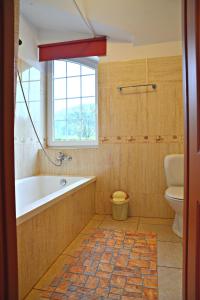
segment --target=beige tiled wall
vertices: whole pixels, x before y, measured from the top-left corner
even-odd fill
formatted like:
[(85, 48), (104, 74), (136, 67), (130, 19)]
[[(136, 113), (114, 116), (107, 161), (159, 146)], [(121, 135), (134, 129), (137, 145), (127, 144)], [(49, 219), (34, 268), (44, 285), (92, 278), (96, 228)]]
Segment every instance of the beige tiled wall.
[[(17, 179), (35, 175), (39, 173), (38, 164), (38, 150), (40, 147), (35, 135), (22, 97), (21, 97), (20, 101), (16, 101), (15, 120), (15, 174)], [(31, 66), (22, 60), (18, 60), (18, 67), (22, 75), (22, 72), (31, 68), (36, 68), (40, 73), (40, 101), (36, 103), (35, 101), (30, 108), (31, 114), (36, 127), (42, 142), (45, 143), (45, 92), (45, 72), (44, 65), (37, 64), (37, 66)], [(19, 83), (18, 85), (17, 89), (20, 89)]]
[[(99, 66), (99, 139), (100, 143), (98, 148), (84, 149), (63, 149), (64, 152), (71, 154), (73, 158), (72, 162), (67, 162), (60, 168), (52, 167), (40, 151), (40, 173), (47, 174), (92, 175), (97, 175), (96, 198), (96, 213), (111, 213), (110, 193), (118, 189), (126, 190), (130, 196), (130, 206), (129, 214), (133, 216), (160, 217), (168, 218), (173, 216), (173, 212), (164, 199), (165, 181), (163, 166), (163, 159), (167, 153), (183, 153), (183, 114), (182, 91), (182, 68), (181, 57), (164, 57), (158, 58), (118, 62), (102, 63)], [(127, 90), (121, 93), (116, 88), (121, 85), (141, 84), (145, 82), (152, 82), (157, 84), (156, 92), (144, 89)], [(59, 150), (48, 148), (49, 153), (53, 158)]]

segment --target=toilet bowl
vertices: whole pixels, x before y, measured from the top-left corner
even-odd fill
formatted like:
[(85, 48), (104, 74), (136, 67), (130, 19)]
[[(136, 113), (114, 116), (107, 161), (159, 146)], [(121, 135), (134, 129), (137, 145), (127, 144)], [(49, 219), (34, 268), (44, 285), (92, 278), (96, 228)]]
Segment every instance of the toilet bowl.
[(173, 228), (174, 233), (178, 235), (180, 237), (182, 237), (183, 233), (183, 215), (184, 193), (184, 156), (181, 154), (175, 154), (173, 155), (167, 155), (164, 160), (164, 166), (167, 184), (168, 187), (165, 192), (165, 198), (175, 213), (175, 217), (172, 228)]

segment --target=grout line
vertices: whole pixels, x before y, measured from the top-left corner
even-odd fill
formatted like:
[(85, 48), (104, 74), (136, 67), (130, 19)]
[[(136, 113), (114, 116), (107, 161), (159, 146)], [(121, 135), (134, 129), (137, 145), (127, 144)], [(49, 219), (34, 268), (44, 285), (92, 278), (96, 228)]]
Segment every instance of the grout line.
[(158, 242), (169, 243), (178, 244), (182, 244), (182, 241), (178, 242), (178, 241), (164, 240), (157, 239)]
[(175, 267), (165, 266), (161, 265), (163, 266), (157, 265), (158, 268), (165, 268), (170, 269), (183, 270), (183, 268), (179, 267), (181, 268)]

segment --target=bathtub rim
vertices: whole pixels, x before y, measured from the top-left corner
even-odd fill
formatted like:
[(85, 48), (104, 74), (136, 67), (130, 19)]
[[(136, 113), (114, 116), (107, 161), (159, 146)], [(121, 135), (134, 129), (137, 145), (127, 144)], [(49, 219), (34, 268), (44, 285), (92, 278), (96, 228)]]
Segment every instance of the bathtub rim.
[[(97, 179), (96, 176), (79, 176), (61, 175), (57, 175), (39, 174), (41, 175), (32, 176), (16, 180), (18, 181), (23, 180), (28, 180), (32, 178), (48, 176), (46, 177), (68, 177), (79, 178), (81, 177), (83, 181), (84, 180), (81, 184), (77, 182), (72, 184), (71, 185), (60, 190), (50, 194), (42, 198), (37, 200), (36, 202), (40, 201), (42, 204), (24, 211), (20, 216), (16, 217), (16, 224), (17, 226), (21, 224), (35, 216), (39, 213), (49, 208), (50, 206), (55, 205), (60, 201), (64, 200), (67, 197), (71, 195), (81, 189), (92, 183), (95, 183)], [(49, 198), (48, 200), (46, 199)]]

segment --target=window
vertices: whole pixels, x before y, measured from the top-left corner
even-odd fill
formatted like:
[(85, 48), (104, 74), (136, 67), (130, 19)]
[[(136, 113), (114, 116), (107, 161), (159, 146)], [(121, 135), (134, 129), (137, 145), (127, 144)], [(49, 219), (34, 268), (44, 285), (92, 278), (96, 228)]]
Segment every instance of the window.
[[(29, 108), (31, 115), (37, 128), (40, 128), (41, 116), (41, 78), (40, 71), (37, 69), (33, 67), (29, 67), (28, 65), (22, 65), (24, 66), (24, 70), (20, 72), (21, 80), (22, 80), (22, 84), (25, 95)], [(23, 96), (19, 82), (19, 80), (17, 77), (16, 101), (16, 115), (17, 119), (22, 122), (23, 119), (27, 118), (27, 112)], [(22, 125), (21, 128), (23, 127)]]
[(89, 59), (81, 59), (77, 60), (55, 60), (49, 63), (49, 98), (48, 103), (49, 107), (48, 130), (48, 144), (51, 146), (90, 146), (98, 144), (97, 119), (97, 62)]

